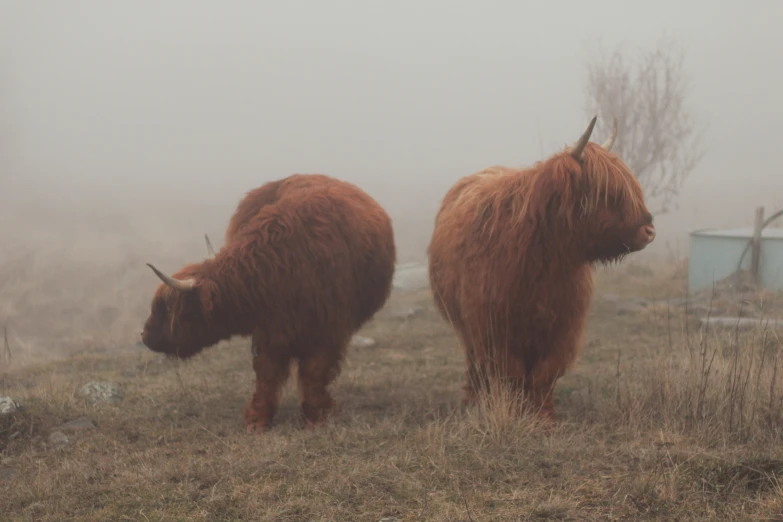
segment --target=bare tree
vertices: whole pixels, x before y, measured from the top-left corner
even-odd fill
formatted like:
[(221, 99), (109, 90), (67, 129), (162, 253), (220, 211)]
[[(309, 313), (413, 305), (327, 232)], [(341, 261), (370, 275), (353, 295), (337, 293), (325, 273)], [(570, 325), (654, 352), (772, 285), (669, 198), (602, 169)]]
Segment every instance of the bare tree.
[(634, 172), (645, 190), (645, 196), (657, 215), (677, 207), (676, 199), (682, 184), (706, 153), (702, 143), (704, 127), (700, 126), (689, 111), (686, 103), (687, 83), (683, 70), (685, 51), (672, 40), (661, 40), (654, 49), (642, 51), (630, 59), (617, 48), (613, 52), (600, 54), (588, 60), (585, 90), (589, 115), (599, 114), (596, 134), (610, 135), (613, 116), (617, 118), (618, 134), (613, 148)]

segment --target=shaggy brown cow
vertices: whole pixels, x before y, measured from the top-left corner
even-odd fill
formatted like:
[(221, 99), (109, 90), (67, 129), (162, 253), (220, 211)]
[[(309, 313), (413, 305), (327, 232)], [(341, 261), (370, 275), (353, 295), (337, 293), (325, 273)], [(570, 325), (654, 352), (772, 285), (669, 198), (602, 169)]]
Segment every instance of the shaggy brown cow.
[(308, 428), (322, 422), (337, 406), (326, 387), (337, 377), (347, 345), (353, 334), (384, 305), (390, 294), (396, 259), (392, 222), (383, 207), (353, 184), (322, 175), (296, 175), (251, 190), (238, 206), (228, 226), (225, 245), (212, 259), (186, 266), (170, 277), (149, 265), (163, 282), (156, 290), (142, 336), (144, 344), (152, 350), (185, 359), (233, 335), (252, 336), (253, 365), (256, 375), (256, 390), (244, 413), (248, 431), (267, 429), (277, 411), (280, 390), (288, 377), (291, 360), (297, 359), (302, 411)]
[(554, 420), (552, 388), (574, 360), (581, 344), (592, 290), (592, 264), (618, 262), (625, 254), (643, 249), (656, 237), (652, 217), (645, 206), (642, 188), (627, 166), (610, 149), (617, 132), (602, 146), (588, 142), (596, 121), (595, 116), (580, 139), (572, 146), (527, 169), (492, 167), (462, 178), (446, 193), (435, 221), (435, 227), (428, 250), (430, 283), (439, 311), (453, 325), (465, 349), (467, 369), (466, 402), (475, 401), (478, 392), (486, 390), (490, 378), (499, 377), (524, 394), (545, 419)]

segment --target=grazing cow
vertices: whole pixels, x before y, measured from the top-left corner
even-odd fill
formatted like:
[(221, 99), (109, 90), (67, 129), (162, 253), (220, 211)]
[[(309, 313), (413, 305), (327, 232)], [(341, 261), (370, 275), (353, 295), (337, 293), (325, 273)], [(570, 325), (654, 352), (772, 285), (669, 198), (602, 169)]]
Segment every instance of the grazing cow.
[(308, 429), (322, 422), (338, 406), (326, 388), (338, 375), (345, 350), (353, 334), (383, 306), (390, 295), (396, 256), (391, 220), (382, 206), (355, 185), (323, 175), (296, 174), (251, 190), (238, 205), (227, 229), (225, 245), (212, 259), (185, 266), (171, 277), (148, 265), (163, 282), (156, 290), (141, 338), (149, 349), (185, 359), (233, 335), (252, 336), (253, 367), (256, 375), (255, 392), (244, 413), (248, 432), (267, 429), (278, 409), (280, 389), (288, 378), (291, 360), (297, 359), (302, 412)]
[(552, 388), (574, 360), (581, 345), (592, 288), (592, 264), (618, 262), (628, 253), (644, 249), (655, 237), (654, 221), (645, 204), (642, 189), (634, 175), (618, 156), (610, 152), (617, 131), (616, 122), (612, 137), (603, 145), (588, 142), (596, 121), (595, 116), (577, 143), (526, 170), (495, 166), (462, 178), (446, 194), (435, 220), (435, 227), (428, 250), (430, 283), (439, 312), (453, 325), (466, 352), (467, 378), (465, 403), (472, 403), (493, 377), (499, 377), (524, 394), (545, 419), (555, 421)]

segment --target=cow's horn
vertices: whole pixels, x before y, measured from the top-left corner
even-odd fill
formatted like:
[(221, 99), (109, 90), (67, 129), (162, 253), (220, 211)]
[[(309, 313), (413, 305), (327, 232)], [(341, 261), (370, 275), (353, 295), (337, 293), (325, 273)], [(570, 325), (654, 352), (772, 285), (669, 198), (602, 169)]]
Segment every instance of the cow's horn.
[(575, 159), (579, 160), (584, 149), (589, 141), (592, 132), (594, 127), (597, 120), (597, 115), (593, 117), (585, 131), (576, 143), (570, 147), (568, 151)]
[(195, 285), (195, 281), (192, 279), (188, 279), (183, 281), (171, 277), (166, 275), (159, 271), (156, 267), (149, 263), (146, 263), (160, 279), (168, 286), (174, 289), (181, 291), (189, 291), (193, 289)]
[(616, 117), (613, 117), (613, 130), (612, 135), (601, 145), (605, 150), (610, 151), (615, 141), (617, 134), (617, 121)]

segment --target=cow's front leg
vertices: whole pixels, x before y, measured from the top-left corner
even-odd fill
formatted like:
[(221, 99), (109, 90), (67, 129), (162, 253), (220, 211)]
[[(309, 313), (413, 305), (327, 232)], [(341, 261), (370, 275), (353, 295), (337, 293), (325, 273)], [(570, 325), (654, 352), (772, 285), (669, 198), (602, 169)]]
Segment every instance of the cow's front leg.
[(280, 354), (286, 350), (271, 350), (267, 347), (259, 345), (254, 337), (252, 347), (253, 366), (256, 376), (256, 384), (253, 396), (245, 410), (246, 429), (247, 433), (264, 431), (268, 429), (278, 409), (281, 390), (289, 375), (290, 367), (290, 356)]

